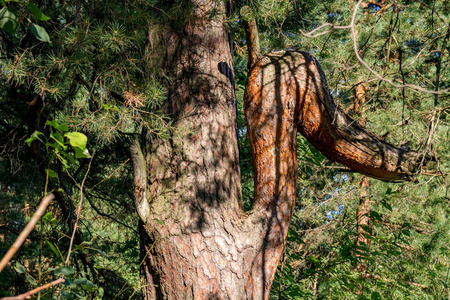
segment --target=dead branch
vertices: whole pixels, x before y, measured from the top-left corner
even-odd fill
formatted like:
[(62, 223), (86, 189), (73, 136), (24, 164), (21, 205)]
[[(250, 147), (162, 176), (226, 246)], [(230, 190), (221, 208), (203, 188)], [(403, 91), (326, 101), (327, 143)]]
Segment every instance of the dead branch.
[(17, 251), (22, 245), (28, 236), (34, 228), (37, 222), (40, 218), (45, 212), (47, 208), (50, 203), (54, 198), (54, 194), (49, 194), (42, 199), (41, 203), (31, 219), (25, 227), (24, 229), (19, 235), (16, 240), (5, 255), (0, 262), (0, 272), (5, 268), (8, 263)]

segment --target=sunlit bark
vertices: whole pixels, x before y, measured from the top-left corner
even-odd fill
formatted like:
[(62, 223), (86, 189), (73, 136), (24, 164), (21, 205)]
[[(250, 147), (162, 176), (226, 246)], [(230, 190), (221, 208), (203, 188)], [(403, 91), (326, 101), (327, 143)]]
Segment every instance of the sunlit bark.
[[(141, 230), (142, 276), (145, 281), (144, 290), (145, 299), (268, 299), (275, 272), (285, 246), (285, 242), (295, 203), (296, 188), (296, 138), (297, 130), (330, 159), (343, 163), (359, 172), (378, 178), (388, 180), (407, 178), (414, 171), (415, 153), (405, 152), (381, 141), (357, 125), (337, 108), (330, 95), (322, 72), (316, 60), (302, 52), (275, 52), (257, 61), (258, 55), (252, 58), (245, 95), (245, 112), (253, 159), (255, 179), (255, 193), (252, 211), (245, 213), (242, 208), (236, 127), (234, 83), (229, 36), (226, 31), (223, 1), (194, 1), (194, 15), (180, 28), (165, 28), (164, 37), (165, 47), (164, 66), (170, 79), (167, 86), (168, 92), (165, 108), (172, 118), (175, 134), (169, 141), (141, 140), (141, 145), (132, 145), (133, 166), (139, 178), (135, 179), (138, 208), (142, 219)], [(142, 182), (142, 173), (147, 175), (147, 184)]]

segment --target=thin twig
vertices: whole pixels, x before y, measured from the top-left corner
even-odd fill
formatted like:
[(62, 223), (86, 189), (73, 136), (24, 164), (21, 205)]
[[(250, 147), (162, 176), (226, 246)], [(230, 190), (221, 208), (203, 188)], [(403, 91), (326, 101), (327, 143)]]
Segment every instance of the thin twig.
[[(65, 262), (65, 267), (69, 264), (71, 253), (72, 248), (75, 236), (75, 234), (77, 231), (77, 226), (80, 216), (81, 212), (81, 208), (83, 200), (83, 187), (88, 174), (94, 157), (95, 151), (94, 151), (91, 157), (91, 159), (89, 163), (88, 168), (82, 181), (80, 188), (80, 198), (76, 211), (76, 217), (74, 226), (71, 238), (67, 255)], [(58, 295), (58, 300), (60, 300), (62, 294), (60, 288)], [(64, 278), (64, 275), (61, 277)]]
[(309, 32), (305, 33), (302, 30), (301, 32), (304, 36), (312, 38), (318, 37), (325, 34), (329, 33), (332, 30), (328, 30), (315, 34), (314, 33), (325, 27), (329, 26), (332, 29), (350, 29), (350, 26), (338, 26), (331, 23), (325, 23)]
[(0, 262), (0, 272), (3, 270), (19, 248), (20, 248), (27, 237), (31, 232), (34, 228), (37, 222), (40, 218), (45, 212), (47, 208), (50, 203), (54, 198), (54, 194), (49, 194), (43, 198), (38, 208), (31, 219), (19, 235), (16, 240), (5, 255)]
[(126, 164), (130, 159), (128, 159), (117, 168), (107, 177), (102, 180), (96, 184), (91, 188), (89, 190), (86, 194), (90, 194), (94, 188), (101, 184), (103, 182), (108, 179), (116, 172)]
[(83, 200), (83, 187), (88, 174), (90, 170), (91, 164), (94, 156), (94, 152), (91, 158), (91, 160), (88, 166), (88, 169), (82, 181), (80, 189), (80, 200), (77, 207), (76, 212), (76, 217), (72, 235), (69, 246), (69, 248), (65, 263), (65, 266), (67, 266), (69, 262), (74, 239), (75, 233), (77, 230), (77, 226), (80, 216), (81, 212), (81, 208)]

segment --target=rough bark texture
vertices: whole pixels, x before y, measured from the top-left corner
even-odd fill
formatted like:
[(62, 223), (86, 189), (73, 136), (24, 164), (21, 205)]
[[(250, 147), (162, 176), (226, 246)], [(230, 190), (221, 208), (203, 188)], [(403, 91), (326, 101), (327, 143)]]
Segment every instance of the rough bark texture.
[[(356, 214), (357, 220), (357, 233), (358, 231), (357, 245), (369, 247), (372, 241), (365, 235), (370, 234), (366, 229), (371, 227), (369, 215), (370, 209), (369, 182), (369, 178), (366, 176), (362, 176), (359, 182), (360, 190), (360, 199)], [(360, 117), (358, 121), (364, 126), (366, 125), (365, 115), (366, 89), (366, 84), (362, 81), (357, 84), (354, 90), (354, 104), (353, 109), (354, 113)], [(363, 272), (366, 268), (366, 264), (360, 261), (357, 266), (357, 270)]]
[(226, 31), (223, 1), (195, 0), (189, 9), (195, 13), (181, 27), (166, 27), (163, 39), (166, 43), (165, 68), (170, 79), (166, 107), (176, 129), (173, 139), (165, 141), (147, 139), (131, 146), (135, 178), (136, 205), (142, 220), (140, 228), (143, 265), (142, 276), (145, 280), (143, 291), (146, 299), (268, 299), (273, 277), (285, 246), (285, 241), (295, 202), (296, 169), (296, 138), (297, 128), (320, 150), (331, 159), (340, 161), (360, 172), (382, 179), (397, 179), (406, 177), (415, 168), (404, 160), (415, 155), (403, 152), (375, 138), (359, 127), (349, 126), (352, 122), (337, 109), (328, 92), (325, 80), (316, 61), (307, 54), (298, 52), (281, 52), (271, 54), (258, 61), (250, 71), (246, 90), (245, 107), (255, 172), (255, 194), (252, 212), (244, 213), (242, 209), (237, 141), (234, 84), (229, 36)]
[[(262, 99), (275, 98), (282, 102), (290, 102), (289, 107), (296, 110), (295, 120), (299, 131), (303, 136), (329, 159), (341, 163), (358, 172), (382, 180), (406, 180), (416, 171), (418, 163), (417, 152), (397, 148), (368, 132), (349, 117), (337, 106), (330, 95), (324, 75), (317, 61), (306, 52), (290, 52), (280, 51), (268, 55), (261, 59), (250, 73), (245, 107), (249, 107), (249, 103)], [(250, 117), (251, 113), (245, 113)]]
[(142, 148), (147, 170), (147, 200), (150, 206), (149, 214), (143, 218), (141, 233), (144, 255), (154, 245), (145, 260), (142, 272), (147, 284), (143, 290), (147, 299), (241, 299), (245, 289), (244, 260), (248, 249), (253, 247), (251, 229), (246, 235), (240, 220), (242, 214), (239, 165), (236, 131), (236, 116), (231, 53), (229, 36), (226, 31), (223, 1), (192, 1), (192, 14), (181, 27), (166, 27), (163, 39), (165, 49), (164, 66), (170, 78), (166, 107), (173, 120), (176, 131), (172, 139), (166, 142), (154, 141)]

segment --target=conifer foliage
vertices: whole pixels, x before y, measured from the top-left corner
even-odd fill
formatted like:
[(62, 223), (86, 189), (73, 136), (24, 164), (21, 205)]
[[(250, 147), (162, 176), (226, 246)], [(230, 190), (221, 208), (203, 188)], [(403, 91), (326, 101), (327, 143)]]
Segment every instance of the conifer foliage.
[[(183, 298), (207, 297), (225, 298), (237, 294), (247, 299), (445, 299), (450, 292), (449, 130), (450, 94), (450, 4), (443, 0), (318, 1), (314, 0), (181, 1), (40, 1), (0, 1), (0, 257), (9, 249), (36, 209), (42, 197), (53, 191), (54, 200), (25, 242), (0, 275), (0, 297), (18, 295), (64, 277), (65, 282), (36, 293), (43, 299), (176, 299), (184, 288)], [(275, 51), (305, 51), (320, 63), (333, 100), (358, 125), (380, 136), (382, 141), (417, 154), (419, 168), (403, 182), (387, 182), (365, 177), (329, 160), (299, 133), (291, 143), (296, 144), (297, 168), (293, 173), (296, 200), (286, 240), (271, 236), (274, 213), (265, 220), (266, 212), (254, 211), (259, 189), (254, 184), (255, 173), (245, 116), (244, 92), (248, 76), (247, 40), (240, 9), (246, 5), (259, 31), (260, 56), (276, 57)], [(272, 253), (276, 260), (257, 250), (278, 242), (281, 247)], [(264, 268), (269, 262), (276, 265), (268, 279)]]

